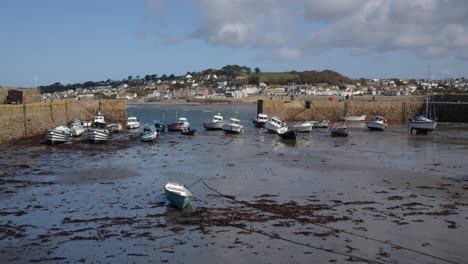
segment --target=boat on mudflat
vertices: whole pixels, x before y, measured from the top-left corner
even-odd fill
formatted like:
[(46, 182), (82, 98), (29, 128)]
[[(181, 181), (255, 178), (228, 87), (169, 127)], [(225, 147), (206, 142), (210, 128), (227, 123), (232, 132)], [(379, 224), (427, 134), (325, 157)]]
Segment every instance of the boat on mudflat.
[(128, 117), (126, 126), (128, 130), (129, 129), (135, 129), (140, 127), (140, 123), (137, 117)]
[(70, 130), (68, 127), (64, 126), (59, 126), (57, 127), (52, 129), (48, 129), (46, 132), (46, 137), (45, 135), (46, 142), (51, 144), (64, 143), (68, 141), (70, 134)]
[(374, 121), (370, 121), (366, 123), (366, 127), (370, 129), (370, 130), (383, 131), (387, 126), (387, 124), (385, 122), (385, 118), (380, 116), (376, 116), (376, 118)]
[(183, 128), (188, 128), (190, 125), (186, 118), (184, 117), (180, 117), (176, 123), (169, 124), (167, 127), (168, 131), (182, 131), (185, 129)]
[(365, 121), (365, 120), (367, 116), (365, 115), (362, 115), (358, 116), (350, 116), (342, 117), (341, 120), (345, 121), (358, 122)]
[(305, 123), (301, 123), (293, 125), (293, 129), (297, 131), (297, 132), (301, 132), (306, 133), (311, 132), (313, 125), (311, 122), (303, 122)]
[(213, 118), (211, 122), (205, 122), (203, 123), (203, 127), (207, 130), (222, 130), (225, 123), (227, 123), (223, 120), (223, 116), (219, 113), (218, 114), (213, 116)]
[(349, 130), (347, 126), (342, 126), (340, 127), (335, 127), (331, 128), (330, 132), (332, 137), (348, 137), (349, 135)]
[(70, 132), (71, 136), (75, 137), (79, 137), (80, 135), (84, 133), (85, 130), (81, 122), (82, 121), (74, 121), (70, 126)]
[(265, 124), (265, 128), (267, 128), (268, 132), (271, 133), (283, 133), (287, 131), (288, 129), (288, 127), (285, 122), (281, 121), (279, 117), (271, 117), (269, 121)]
[(177, 183), (169, 182), (164, 186), (165, 191), (165, 195), (168, 200), (175, 206), (180, 209), (182, 209), (188, 206), (191, 202), (191, 198), (193, 195), (184, 185)]
[(157, 138), (158, 134), (159, 133), (155, 130), (147, 129), (148, 130), (143, 130), (143, 131), (140, 136), (140, 140), (143, 142), (150, 142)]
[(261, 128), (265, 126), (265, 125), (268, 121), (268, 116), (266, 114), (260, 113), (257, 116), (257, 118), (253, 120), (255, 127)]
[(105, 128), (107, 124), (105, 120), (105, 117), (101, 114), (100, 110), (97, 115), (94, 117), (93, 122), (93, 126), (100, 128)]
[(243, 127), (241, 124), (240, 120), (235, 118), (230, 118), (228, 122), (223, 126), (223, 129), (226, 134), (241, 134), (243, 131)]
[(110, 137), (110, 133), (109, 130), (105, 129), (100, 129), (96, 128), (94, 129), (89, 129), (86, 133), (86, 139), (91, 142), (94, 143), (103, 143), (108, 141)]
[(181, 133), (181, 135), (184, 135), (193, 136), (197, 130), (195, 129), (191, 129), (190, 127), (186, 129), (184, 129)]
[(321, 121), (311, 121), (311, 122), (313, 125), (312, 129), (313, 128), (328, 128), (329, 126), (329, 120), (323, 120)]
[(422, 115), (416, 115), (416, 116), (409, 120), (408, 123), (408, 127), (409, 127), (411, 131), (416, 130), (417, 135), (418, 134), (427, 134), (431, 132), (436, 129), (437, 122), (426, 117)]

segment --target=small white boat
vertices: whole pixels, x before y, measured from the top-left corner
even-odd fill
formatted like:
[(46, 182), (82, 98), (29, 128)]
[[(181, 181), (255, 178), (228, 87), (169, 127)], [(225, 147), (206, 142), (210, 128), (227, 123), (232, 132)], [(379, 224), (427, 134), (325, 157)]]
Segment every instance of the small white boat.
[(376, 120), (367, 122), (365, 126), (371, 130), (383, 131), (387, 126), (386, 121), (385, 123), (385, 118), (380, 116), (376, 116)]
[(358, 122), (365, 121), (365, 120), (367, 116), (365, 115), (362, 115), (358, 116), (350, 116), (342, 117), (341, 120), (354, 122)]
[(140, 123), (138, 119), (135, 117), (128, 117), (126, 126), (128, 130), (129, 129), (135, 129), (140, 127)]
[(253, 122), (255, 126), (255, 127), (259, 127), (260, 128), (265, 126), (265, 125), (268, 121), (268, 116), (266, 114), (260, 113), (257, 116), (257, 118), (253, 120)]
[(235, 118), (230, 118), (228, 122), (223, 126), (223, 129), (226, 134), (239, 134), (243, 132), (243, 127), (241, 124), (240, 120)]
[(267, 128), (268, 132), (271, 133), (285, 133), (288, 129), (288, 127), (285, 122), (281, 121), (280, 118), (276, 117), (271, 117), (269, 121), (265, 124), (265, 128)]
[(416, 116), (409, 120), (408, 122), (408, 126), (410, 129), (412, 134), (412, 130), (416, 130), (417, 134), (426, 134), (435, 130), (437, 124), (438, 123), (422, 115), (416, 115)]
[(109, 130), (105, 129), (101, 129), (95, 128), (97, 129), (89, 129), (86, 133), (86, 139), (93, 143), (101, 143), (106, 142), (108, 141), (110, 137), (110, 133)]
[(176, 183), (170, 182), (169, 182), (164, 186), (166, 198), (174, 205), (178, 208), (181, 209), (185, 208), (187, 206), (191, 203), (191, 199), (190, 199), (193, 195), (184, 185)]
[(339, 127), (335, 127), (331, 128), (330, 132), (332, 137), (348, 137), (349, 135), (349, 130), (347, 126), (341, 126)]
[(223, 120), (223, 116), (219, 113), (218, 114), (213, 116), (213, 118), (211, 122), (207, 122), (203, 123), (203, 127), (207, 130), (222, 130), (225, 123), (227, 123)]
[(146, 142), (150, 142), (157, 138), (158, 134), (159, 133), (155, 130), (143, 130), (140, 137), (141, 141)]
[(305, 123), (301, 123), (293, 125), (293, 129), (297, 131), (295, 132), (300, 132), (304, 133), (311, 132), (313, 125), (311, 122), (303, 122)]
[(95, 116), (93, 120), (93, 124), (95, 127), (104, 128), (106, 127), (106, 123), (105, 118), (101, 113), (100, 110), (96, 116)]
[(73, 122), (70, 127), (70, 132), (71, 136), (76, 137), (81, 136), (82, 132), (83, 134), (85, 130), (83, 126), (80, 121), (76, 122)]
[(106, 128), (112, 133), (117, 133), (123, 131), (123, 127), (121, 123), (110, 123), (112, 124), (108, 124)]
[(187, 118), (183, 117), (180, 117), (176, 123), (170, 124), (167, 127), (168, 131), (182, 131), (185, 129), (189, 128), (190, 126), (189, 121), (188, 123)]
[(48, 129), (46, 132), (46, 142), (52, 144), (60, 143), (64, 143), (68, 141), (70, 134), (70, 130), (68, 127), (64, 126), (59, 126), (53, 129)]
[(328, 128), (329, 126), (329, 120), (324, 120), (320, 121), (311, 121), (312, 125), (313, 123), (313, 128)]

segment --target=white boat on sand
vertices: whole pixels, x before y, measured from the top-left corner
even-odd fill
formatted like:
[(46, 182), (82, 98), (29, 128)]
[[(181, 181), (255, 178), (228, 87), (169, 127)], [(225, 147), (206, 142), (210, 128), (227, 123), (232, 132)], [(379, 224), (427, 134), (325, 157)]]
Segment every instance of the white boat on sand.
[(167, 130), (170, 131), (182, 131), (185, 129), (186, 129), (191, 126), (185, 117), (180, 117), (176, 123), (174, 123), (167, 125)]
[(86, 132), (86, 136), (87, 140), (93, 143), (101, 143), (106, 142), (108, 141), (110, 137), (110, 133), (109, 130), (105, 129), (100, 129), (96, 128), (94, 129), (90, 129)]
[(311, 121), (312, 125), (313, 123), (313, 128), (328, 128), (329, 124), (329, 120), (324, 120), (320, 121)]
[(137, 117), (128, 117), (126, 126), (128, 130), (129, 129), (135, 129), (140, 127), (140, 123)]
[(311, 122), (303, 122), (305, 123), (301, 123), (293, 125), (293, 129), (297, 131), (295, 132), (299, 132), (306, 133), (311, 132), (313, 125)]
[(267, 128), (268, 132), (271, 133), (283, 133), (287, 131), (288, 129), (288, 127), (285, 122), (281, 121), (280, 118), (276, 117), (271, 117), (269, 121), (265, 124), (265, 128)]
[(383, 131), (387, 126), (386, 121), (385, 123), (385, 118), (380, 116), (376, 116), (376, 120), (367, 122), (365, 126), (371, 130)]
[(225, 123), (227, 123), (223, 120), (223, 116), (219, 113), (218, 114), (213, 116), (213, 118), (211, 122), (207, 122), (203, 123), (203, 127), (207, 130), (222, 130)]
[(365, 121), (365, 120), (367, 116), (365, 115), (362, 115), (358, 116), (350, 116), (342, 117), (341, 120), (355, 122), (360, 122)]
[(235, 118), (230, 118), (229, 121), (223, 127), (224, 132), (228, 134), (239, 134), (243, 132), (243, 127), (241, 124), (240, 120)]
[(73, 122), (70, 127), (70, 132), (71, 136), (76, 137), (81, 136), (82, 133), (84, 133), (85, 129), (80, 121), (76, 121), (78, 122)]
[(45, 138), (47, 143), (53, 144), (60, 143), (64, 143), (68, 141), (70, 134), (70, 130), (68, 127), (64, 126), (59, 126), (53, 129), (47, 129)]
[(422, 115), (416, 115), (416, 116), (409, 120), (408, 122), (408, 126), (410, 129), (411, 134), (413, 130), (416, 130), (417, 135), (418, 134), (426, 134), (431, 132), (436, 129), (437, 122), (434, 121)]
[(268, 116), (266, 114), (260, 113), (257, 116), (257, 118), (253, 120), (253, 122), (255, 126), (255, 127), (259, 127), (260, 128), (265, 126), (265, 125), (268, 121)]

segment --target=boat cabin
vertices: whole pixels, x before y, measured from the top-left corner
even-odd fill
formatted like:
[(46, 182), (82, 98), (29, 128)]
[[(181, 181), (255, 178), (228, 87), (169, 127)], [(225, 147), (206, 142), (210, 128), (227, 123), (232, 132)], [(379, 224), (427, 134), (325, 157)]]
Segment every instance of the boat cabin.
[(234, 118), (230, 118), (230, 123), (235, 123), (233, 124), (241, 125), (241, 123), (239, 119)]
[(223, 122), (223, 118), (220, 114), (219, 112), (216, 116), (215, 114), (212, 121), (215, 122)]
[(259, 113), (257, 117), (258, 122), (259, 121), (263, 121), (267, 122), (268, 120), (268, 116), (265, 114)]
[(128, 123), (140, 121), (135, 117), (128, 117), (127, 123), (128, 121)]

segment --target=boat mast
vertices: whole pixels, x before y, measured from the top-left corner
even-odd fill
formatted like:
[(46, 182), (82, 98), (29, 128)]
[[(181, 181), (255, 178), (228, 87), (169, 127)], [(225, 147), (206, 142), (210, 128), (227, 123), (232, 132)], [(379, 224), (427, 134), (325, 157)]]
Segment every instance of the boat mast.
[(430, 76), (430, 67), (428, 64), (428, 77), (426, 89), (426, 107), (425, 114), (426, 116), (424, 117), (428, 118), (429, 114), (428, 103), (428, 96), (430, 81), (431, 77)]

